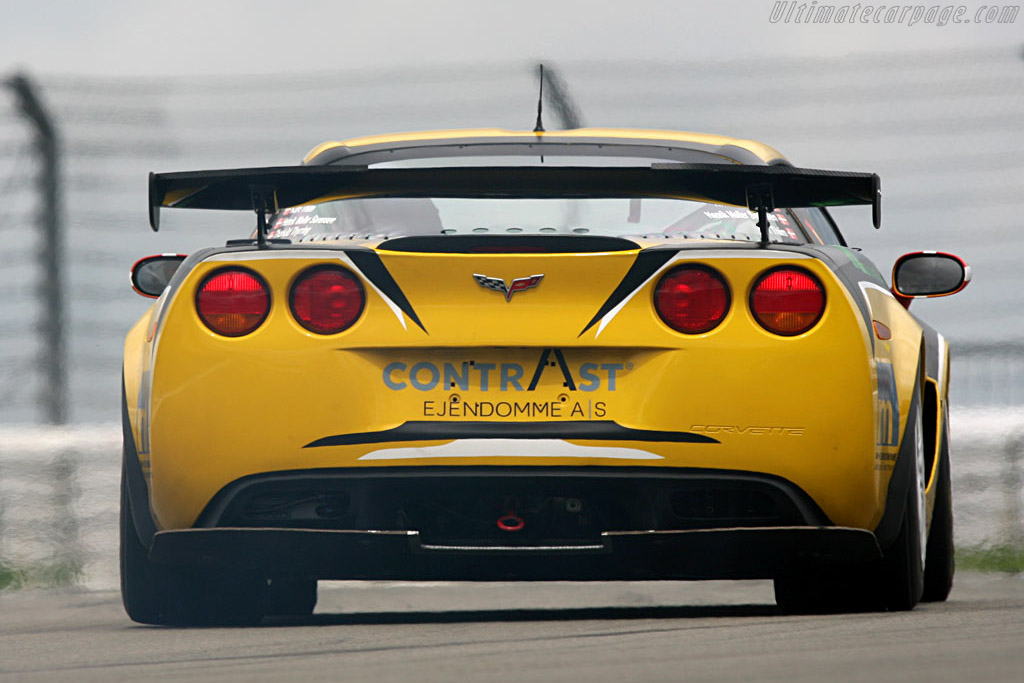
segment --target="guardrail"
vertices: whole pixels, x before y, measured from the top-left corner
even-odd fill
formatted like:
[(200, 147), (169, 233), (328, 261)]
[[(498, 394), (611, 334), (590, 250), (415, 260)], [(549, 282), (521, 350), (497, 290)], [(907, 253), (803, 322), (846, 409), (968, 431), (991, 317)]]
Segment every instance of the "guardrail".
[(1024, 342), (1012, 341), (993, 342), (961, 341), (950, 341), (952, 360), (952, 371), (950, 397), (952, 404), (957, 407), (998, 407), (1017, 406), (1024, 414)]
[(91, 588), (114, 588), (118, 580), (118, 516), (121, 455), (120, 424), (61, 426), (0, 427), (0, 569), (26, 571), (33, 580), (45, 583), (80, 583)]
[[(90, 589), (112, 589), (118, 586), (118, 510), (121, 449), (119, 424), (61, 427), (0, 427), (0, 568), (21, 569), (42, 582), (78, 583)], [(957, 545), (984, 546), (1024, 543), (1024, 409), (955, 410), (952, 414), (952, 467)]]

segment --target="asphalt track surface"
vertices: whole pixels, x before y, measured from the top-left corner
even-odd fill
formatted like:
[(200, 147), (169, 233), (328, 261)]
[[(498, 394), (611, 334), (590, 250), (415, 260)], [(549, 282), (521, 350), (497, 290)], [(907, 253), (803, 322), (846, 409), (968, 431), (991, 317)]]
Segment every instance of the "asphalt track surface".
[(467, 682), (521, 683), (527, 681), (750, 681), (1024, 681), (1024, 577), (961, 574), (948, 603), (923, 605), (911, 613), (873, 613), (827, 616), (781, 616), (775, 608), (769, 582), (643, 583), (567, 584), (334, 583), (322, 585), (317, 613), (303, 620), (280, 620), (252, 628), (178, 629), (135, 625), (122, 612), (118, 595), (112, 592), (0, 593), (0, 681), (187, 680), (191, 682), (271, 680)]

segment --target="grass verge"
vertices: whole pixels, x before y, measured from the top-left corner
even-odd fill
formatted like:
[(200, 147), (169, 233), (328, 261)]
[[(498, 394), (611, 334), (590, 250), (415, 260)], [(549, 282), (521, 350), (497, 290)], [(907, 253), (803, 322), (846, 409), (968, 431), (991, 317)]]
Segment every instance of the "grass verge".
[[(56, 563), (43, 563), (28, 567), (13, 567), (0, 563), (0, 591), (28, 588), (59, 588), (77, 585), (82, 577), (82, 568), (75, 563), (60, 562)], [(1008, 544), (958, 547), (956, 551), (956, 565), (958, 570), (985, 572), (997, 572), (1013, 574), (1024, 573), (1024, 546)]]
[(956, 549), (956, 563), (957, 569), (986, 572), (999, 572), (1016, 574), (1024, 571), (1024, 546), (1007, 544), (999, 544), (1001, 545), (960, 547)]
[(0, 590), (3, 590), (15, 583), (16, 578), (14, 570), (0, 564)]
[(56, 563), (44, 563), (27, 567), (17, 567), (0, 564), (0, 591), (11, 590), (33, 587), (42, 588), (57, 588), (73, 586), (78, 584), (82, 575), (82, 569), (77, 563), (63, 562)]

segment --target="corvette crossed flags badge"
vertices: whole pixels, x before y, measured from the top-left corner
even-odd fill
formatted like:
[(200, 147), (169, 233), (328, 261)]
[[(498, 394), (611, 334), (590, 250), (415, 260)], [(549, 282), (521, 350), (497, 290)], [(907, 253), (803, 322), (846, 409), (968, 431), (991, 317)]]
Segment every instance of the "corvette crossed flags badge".
[(514, 293), (536, 287), (545, 275), (537, 274), (526, 277), (514, 279), (507, 285), (503, 279), (490, 277), (480, 274), (473, 274), (474, 279), (481, 286), (504, 294), (507, 302), (510, 302), (511, 298)]

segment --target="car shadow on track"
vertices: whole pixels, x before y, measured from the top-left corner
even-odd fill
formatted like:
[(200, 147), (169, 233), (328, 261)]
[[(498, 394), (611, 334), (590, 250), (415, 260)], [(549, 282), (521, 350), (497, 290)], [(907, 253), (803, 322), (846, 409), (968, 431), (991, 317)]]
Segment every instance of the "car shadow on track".
[(470, 610), (346, 613), (330, 613), (299, 617), (267, 617), (260, 623), (264, 626), (357, 625), (427, 624), (494, 622), (674, 619), (698, 619), (720, 617), (754, 617), (777, 616), (783, 614), (775, 604), (763, 605), (601, 607), (589, 608)]

